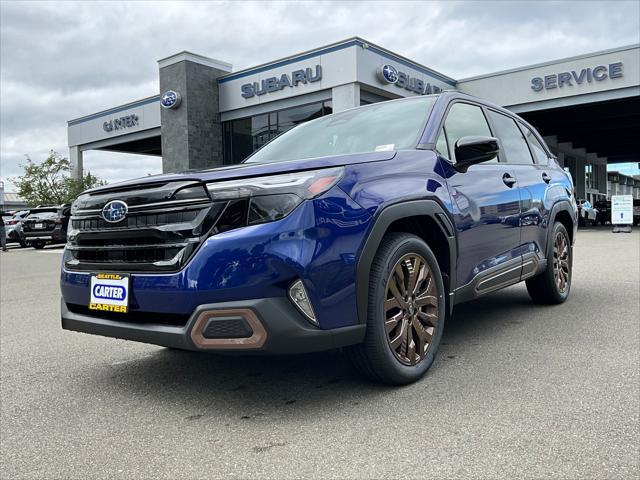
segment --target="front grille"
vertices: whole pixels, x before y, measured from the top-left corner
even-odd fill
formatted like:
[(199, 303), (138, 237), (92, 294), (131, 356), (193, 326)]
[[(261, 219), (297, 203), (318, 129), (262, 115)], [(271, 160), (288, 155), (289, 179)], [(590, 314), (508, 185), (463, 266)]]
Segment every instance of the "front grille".
[(142, 245), (143, 248), (119, 247), (121, 248), (109, 248), (108, 250), (98, 249), (86, 250), (88, 249), (78, 249), (73, 251), (75, 257), (80, 263), (99, 264), (108, 266), (108, 264), (151, 264), (160, 262), (169, 263), (184, 249), (178, 246), (162, 246), (154, 248)]
[[(166, 193), (162, 194), (159, 188), (97, 193), (84, 203), (91, 208), (78, 209), (71, 218), (64, 260), (66, 268), (73, 270), (94, 271), (118, 271), (122, 272), (139, 271), (177, 271), (185, 264), (205, 238), (214, 231), (219, 218), (227, 206), (227, 202), (213, 202), (203, 193), (200, 197), (180, 200), (175, 198), (176, 185), (170, 183), (165, 186)], [(123, 199), (131, 203), (124, 219), (116, 223), (107, 222), (102, 216), (102, 206), (113, 200)], [(144, 197), (150, 192), (154, 193), (152, 197)], [(184, 189), (184, 183), (179, 183), (179, 187)]]
[(132, 323), (157, 324), (176, 326), (183, 326), (187, 324), (190, 315), (178, 314), (171, 314), (156, 312), (148, 312), (132, 310), (125, 314), (121, 313), (109, 312), (89, 309), (88, 306), (69, 303), (65, 303), (69, 311), (78, 314), (108, 320), (120, 321)]
[(191, 222), (196, 218), (199, 210), (189, 210), (187, 211), (181, 211), (165, 213), (147, 214), (132, 215), (126, 218), (121, 222), (117, 223), (110, 223), (101, 218), (96, 218), (76, 219), (72, 220), (72, 228), (80, 230), (91, 231), (107, 229), (107, 230), (127, 228), (134, 228)]

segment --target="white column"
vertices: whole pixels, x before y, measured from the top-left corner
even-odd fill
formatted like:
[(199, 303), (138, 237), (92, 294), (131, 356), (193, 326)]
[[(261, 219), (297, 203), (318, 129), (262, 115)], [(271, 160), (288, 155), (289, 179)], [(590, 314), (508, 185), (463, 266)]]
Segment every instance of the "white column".
[(71, 177), (75, 179), (80, 179), (83, 175), (83, 153), (78, 146), (69, 147), (70, 153), (71, 173)]
[(334, 113), (346, 110), (355, 107), (360, 106), (360, 85), (356, 83), (352, 83), (343, 85), (332, 88), (332, 108)]

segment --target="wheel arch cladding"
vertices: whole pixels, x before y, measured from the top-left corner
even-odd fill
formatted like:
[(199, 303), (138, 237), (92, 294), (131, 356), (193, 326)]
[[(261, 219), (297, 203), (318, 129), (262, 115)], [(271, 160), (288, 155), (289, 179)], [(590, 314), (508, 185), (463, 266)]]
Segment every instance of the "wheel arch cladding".
[(364, 245), (358, 261), (356, 284), (358, 319), (360, 323), (367, 323), (367, 313), (371, 264), (385, 234), (389, 232), (403, 232), (413, 234), (424, 240), (432, 250), (438, 261), (447, 293), (450, 293), (450, 285), (455, 285), (455, 260), (457, 256), (457, 248), (453, 224), (449, 216), (438, 202), (434, 200), (415, 200), (402, 203), (393, 204), (386, 207), (378, 214)]
[(571, 203), (567, 200), (563, 200), (558, 202), (553, 206), (550, 217), (552, 220), (549, 225), (547, 237), (547, 242), (549, 242), (551, 238), (553, 227), (552, 229), (553, 224), (557, 221), (563, 224), (569, 236), (570, 243), (573, 245), (574, 241), (574, 218), (572, 214), (572, 210)]
[(563, 210), (558, 211), (554, 218), (554, 222), (557, 221), (563, 224), (568, 233), (571, 244), (573, 244), (573, 221), (570, 213), (566, 210), (562, 209)]

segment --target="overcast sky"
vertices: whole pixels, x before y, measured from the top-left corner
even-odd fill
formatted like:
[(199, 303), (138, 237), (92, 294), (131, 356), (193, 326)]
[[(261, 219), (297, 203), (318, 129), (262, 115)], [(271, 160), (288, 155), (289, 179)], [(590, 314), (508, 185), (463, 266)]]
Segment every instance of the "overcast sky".
[[(357, 35), (454, 78), (459, 78), (640, 42), (640, 1), (629, 1), (507, 2), (425, 2), (293, 3), (241, 2), (210, 3), (132, 2), (40, 3), (0, 1), (0, 176), (3, 180), (18, 175), (26, 154), (40, 162), (51, 148), (68, 157), (66, 120), (159, 93), (157, 60), (184, 49), (232, 63), (234, 71)], [(98, 152), (85, 153), (85, 168), (110, 182), (161, 171), (160, 158)]]

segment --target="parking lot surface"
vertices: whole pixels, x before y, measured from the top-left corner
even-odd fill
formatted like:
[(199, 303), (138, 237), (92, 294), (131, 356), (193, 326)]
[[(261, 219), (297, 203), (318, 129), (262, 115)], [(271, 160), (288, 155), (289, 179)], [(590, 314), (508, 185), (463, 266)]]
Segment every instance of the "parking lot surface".
[(579, 231), (575, 253), (573, 286), (569, 301), (558, 307), (533, 306), (522, 284), (458, 307), (454, 318), (447, 323), (438, 359), (422, 381), (403, 388), (384, 387), (359, 379), (338, 352), (286, 357), (230, 357), (174, 351), (158, 347), (64, 331), (60, 329), (58, 280), (61, 252), (58, 248), (14, 250), (1, 256), (1, 365), (0, 478), (400, 478), (637, 478), (640, 474), (640, 236), (636, 228), (632, 234), (612, 234), (609, 228)]

